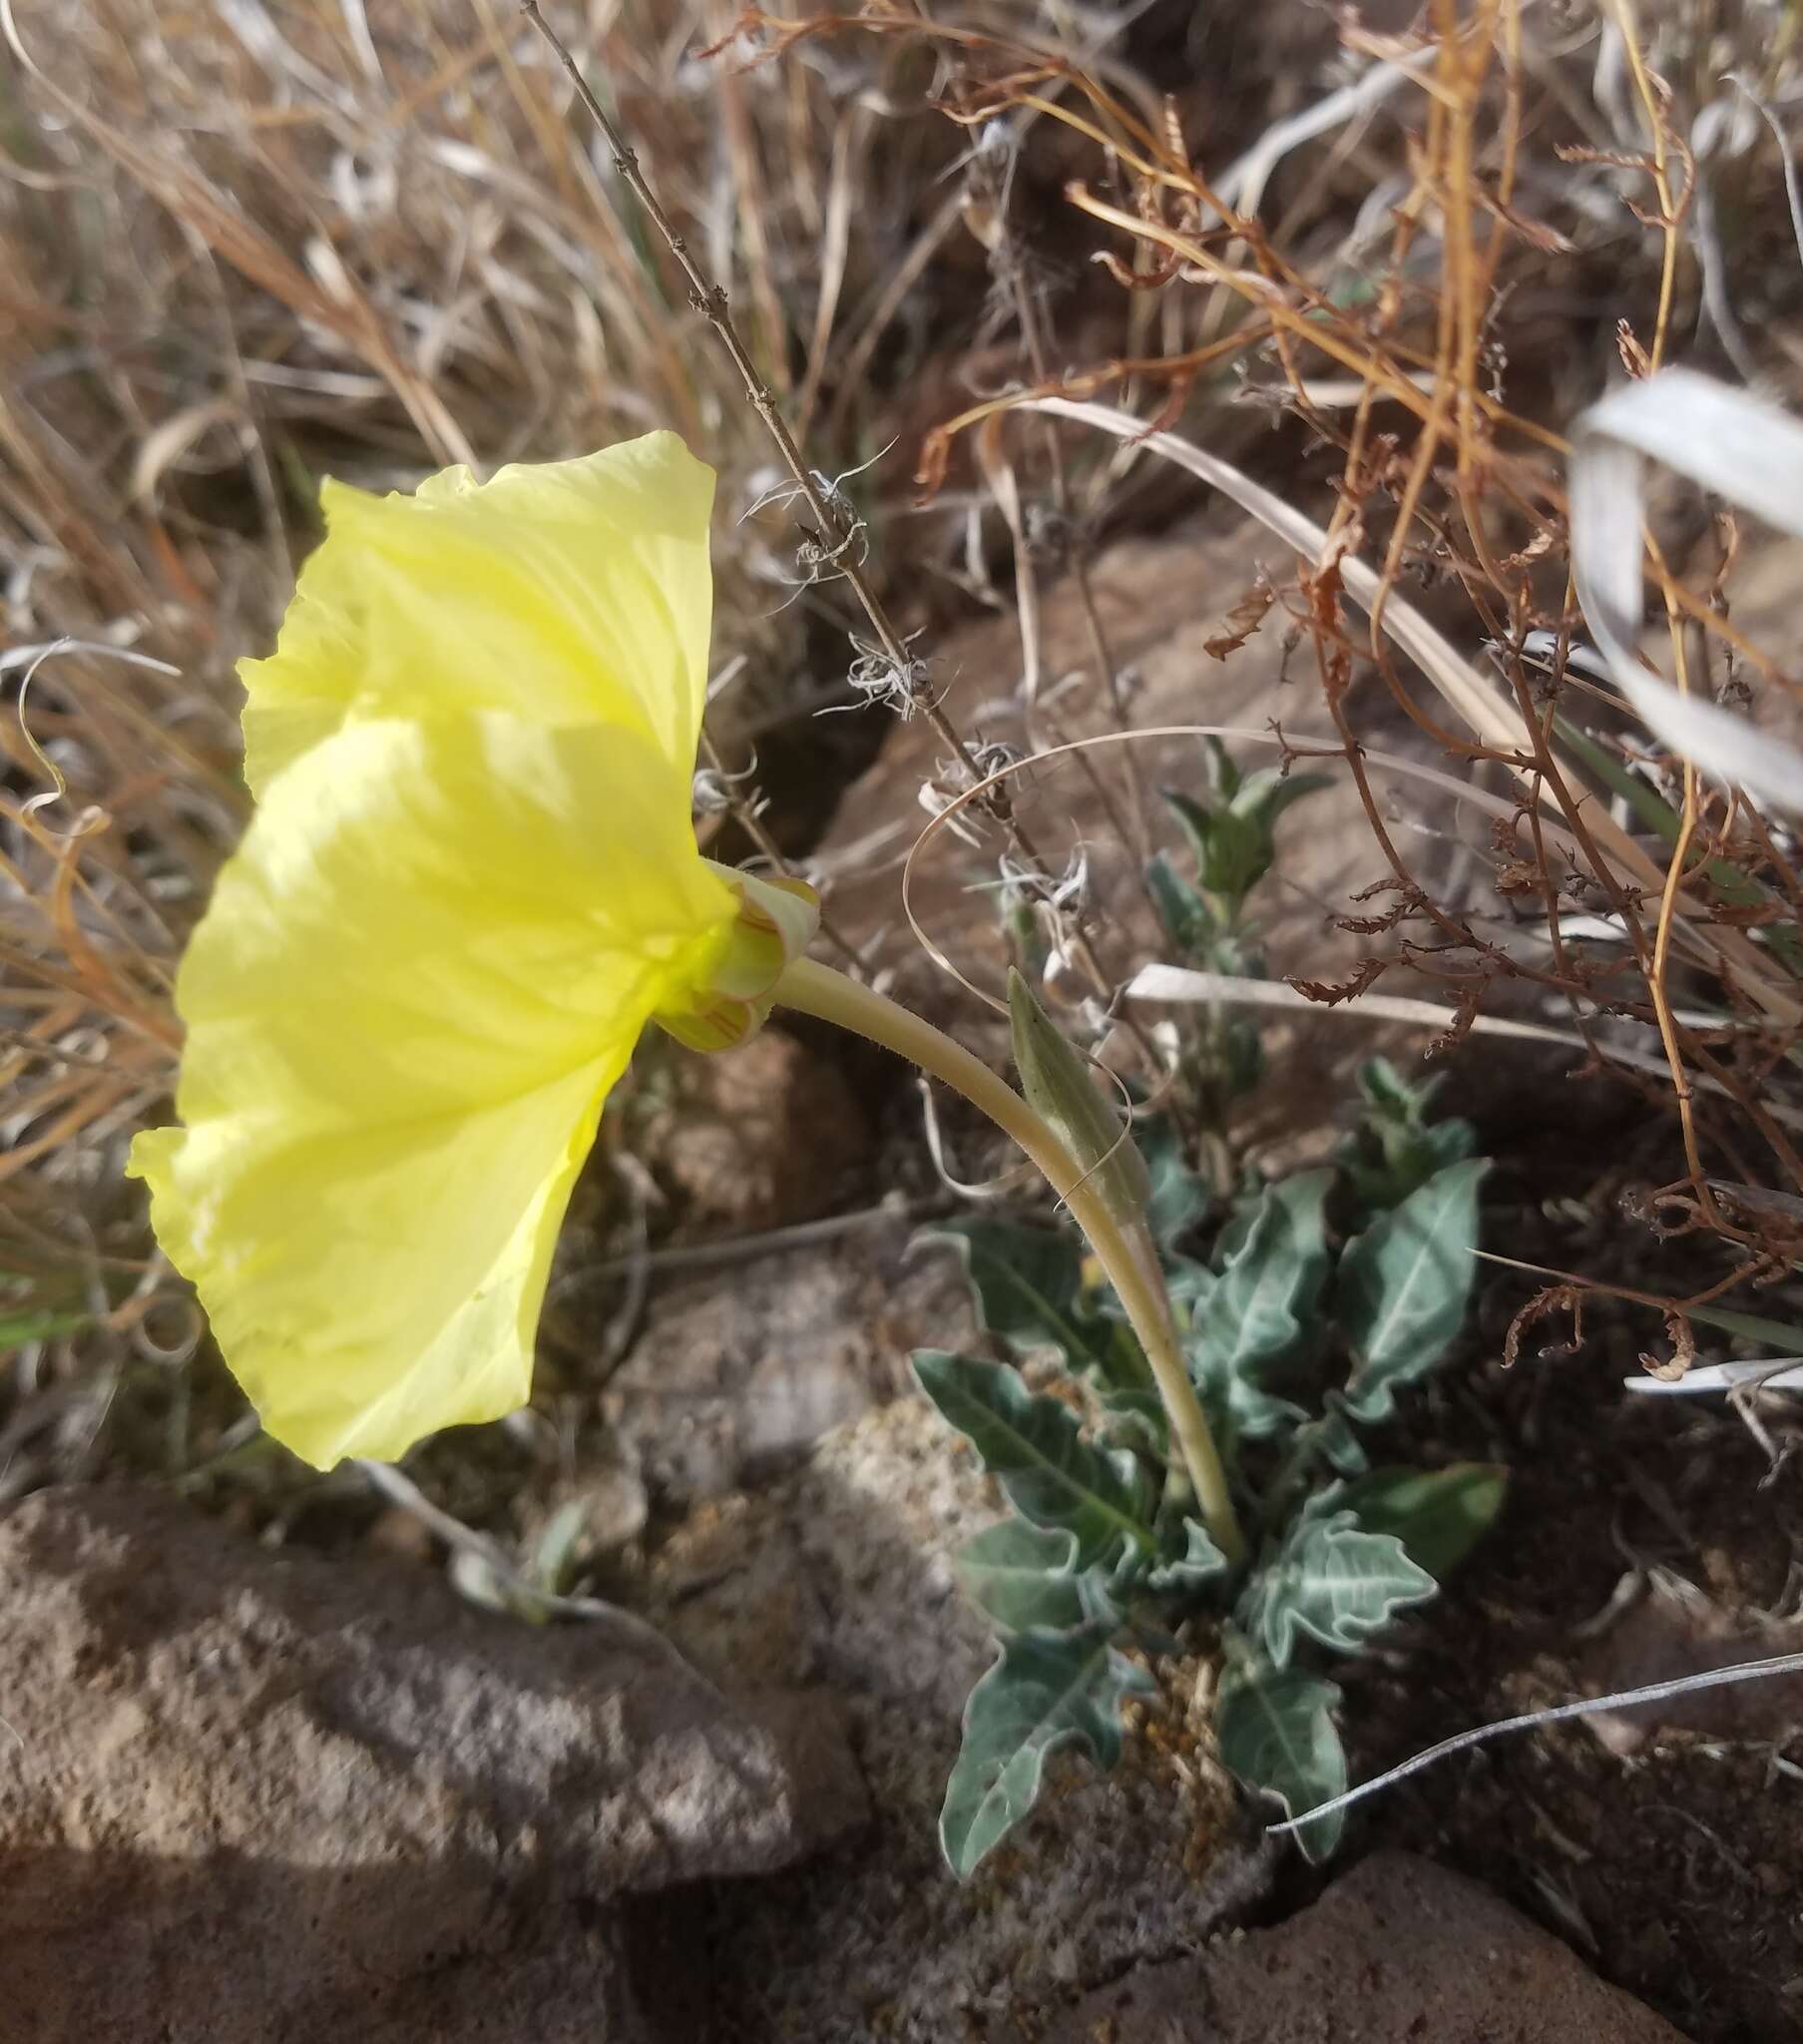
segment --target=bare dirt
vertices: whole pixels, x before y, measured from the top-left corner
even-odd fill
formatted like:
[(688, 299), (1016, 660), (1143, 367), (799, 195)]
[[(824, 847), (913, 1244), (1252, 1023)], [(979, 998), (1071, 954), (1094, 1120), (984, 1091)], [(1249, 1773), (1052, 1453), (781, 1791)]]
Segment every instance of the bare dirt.
[(1425, 1860), (1379, 1851), (1335, 1883), (1320, 1900), (1277, 1927), (1220, 1940), (1195, 1959), (1144, 1969), (1086, 1999), (1034, 2040), (1038, 2044), (1393, 2044), (1400, 2039), (1483, 2040), (1481, 2044), (1683, 2044), (1677, 2033), (1641, 2004), (1596, 1980), (1558, 1940), (1524, 1920), (1484, 1888)]
[[(1502, 1273), (1487, 1284), (1472, 1350), (1406, 1418), (1398, 1446), (1411, 1460), (1478, 1455), (1511, 1467), (1505, 1515), (1442, 1599), (1345, 1685), (1356, 1780), (1464, 1728), (1587, 1695), (1797, 1646), (1796, 1633), (1769, 1625), (1796, 1612), (1800, 1525), (1795, 1460), (1776, 1469), (1750, 1431), (1720, 1403), (1632, 1399), (1620, 1388), (1643, 1347), (1660, 1348), (1656, 1315), (1606, 1306), (1586, 1316), (1587, 1343), (1577, 1356), (1525, 1355), (1511, 1372), (1499, 1362), (1505, 1327), (1534, 1284)], [(1477, 1877), (1543, 1923), (1701, 2044), (1748, 2044), (1803, 2032), (1803, 1720), (1795, 1684), (1780, 1681), (1643, 1711), (1624, 1755), (1620, 1724), (1579, 1720), (1505, 1739), (1409, 1780), (1354, 1816), (1348, 1849), (1402, 1843)], [(1485, 1130), (1501, 1165), (1487, 1213), (1486, 1241), (1524, 1260), (1590, 1262), (1585, 1234), (1624, 1241), (1615, 1201), (1627, 1182), (1657, 1183), (1667, 1166), (1664, 1131), (1643, 1122), (1574, 1129), (1549, 1120)], [(1675, 1243), (1630, 1281), (1686, 1289), (1685, 1246)], [(1794, 1423), (1773, 1400), (1775, 1442), (1795, 1441)], [(1692, 1614), (1683, 1625), (1645, 1615), (1674, 1603)], [(1593, 1222), (1576, 1227), (1560, 1199), (1577, 1199)]]

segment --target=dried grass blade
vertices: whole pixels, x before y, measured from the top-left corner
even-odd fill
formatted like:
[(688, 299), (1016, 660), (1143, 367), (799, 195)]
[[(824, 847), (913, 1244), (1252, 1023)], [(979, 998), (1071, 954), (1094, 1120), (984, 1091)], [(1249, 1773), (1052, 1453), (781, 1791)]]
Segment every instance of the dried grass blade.
[(1680, 692), (1644, 666), (1635, 650), (1641, 623), (1645, 463), (1655, 461), (1793, 536), (1803, 536), (1803, 426), (1762, 399), (1684, 368), (1671, 368), (1616, 389), (1578, 417), (1569, 473), (1573, 573), (1584, 617), (1613, 677), (1641, 719), (1662, 743), (1715, 778), (1739, 785), (1762, 804), (1803, 811), (1803, 753), (1707, 700)]
[[(1112, 406), (1055, 397), (1023, 398), (1021, 407), (1068, 418), (1146, 447), (1215, 487), (1309, 561), (1321, 561), (1329, 544), (1326, 531), (1228, 462), (1168, 432), (1146, 429), (1142, 421)], [(1383, 624), (1483, 742), (1507, 754), (1525, 756), (1517, 770), (1530, 785), (1537, 778), (1530, 764), (1536, 748), (1512, 702), (1473, 668), (1442, 634), (1394, 592), (1383, 607)], [(1680, 922), (1687, 949), (1730, 976), (1771, 1015), (1787, 1023), (1803, 1022), (1803, 1006), (1786, 990), (1774, 984), (1757, 949), (1733, 932), (1711, 932), (1707, 939)], [(1665, 876), (1598, 802), (1588, 803), (1583, 825), (1626, 880), (1657, 891)], [(1379, 574), (1354, 556), (1341, 554), (1337, 563), (1343, 583), (1352, 599), (1368, 609), (1382, 586)], [(1582, 784), (1575, 768), (1568, 777)]]

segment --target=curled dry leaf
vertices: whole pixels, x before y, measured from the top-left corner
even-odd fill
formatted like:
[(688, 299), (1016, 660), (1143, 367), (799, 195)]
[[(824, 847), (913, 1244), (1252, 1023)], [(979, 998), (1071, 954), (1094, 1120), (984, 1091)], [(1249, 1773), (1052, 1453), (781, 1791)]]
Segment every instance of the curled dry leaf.
[(1286, 982), (1310, 1002), (1330, 1006), (1356, 999), (1373, 985), (1394, 960), (1366, 957), (1349, 978), (1339, 983), (1314, 981), (1292, 976)]
[(1241, 648), (1258, 630), (1276, 598), (1276, 590), (1261, 569), (1256, 575), (1252, 585), (1227, 614), (1222, 632), (1204, 641), (1203, 652), (1221, 662)]
[(1506, 1336), (1502, 1358), (1504, 1367), (1512, 1367), (1518, 1359), (1523, 1338), (1531, 1326), (1555, 1313), (1570, 1312), (1572, 1319), (1571, 1335), (1568, 1341), (1548, 1344), (1539, 1351), (1543, 1357), (1565, 1356), (1577, 1352), (1582, 1341), (1582, 1290), (1575, 1283), (1561, 1283), (1544, 1288), (1522, 1306), (1512, 1319)]
[(1682, 1379), (1695, 1360), (1696, 1348), (1694, 1332), (1685, 1316), (1675, 1309), (1667, 1309), (1663, 1315), (1667, 1333), (1673, 1351), (1670, 1357), (1662, 1360), (1642, 1351), (1639, 1360), (1650, 1375), (1664, 1382), (1676, 1382)]

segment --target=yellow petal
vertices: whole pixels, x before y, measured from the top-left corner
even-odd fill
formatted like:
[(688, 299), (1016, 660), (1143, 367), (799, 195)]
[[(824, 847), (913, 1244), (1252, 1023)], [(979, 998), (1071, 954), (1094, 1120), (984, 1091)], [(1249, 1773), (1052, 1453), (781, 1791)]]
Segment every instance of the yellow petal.
[(279, 770), (352, 718), (432, 718), (481, 710), (507, 711), (554, 728), (593, 723), (637, 731), (688, 778), (704, 700), (711, 596), (708, 531), (714, 476), (673, 433), (657, 432), (574, 461), (505, 467), (483, 486), (459, 467), (430, 478), (411, 496), (378, 497), (328, 481), (321, 495), (328, 535), (306, 563), (272, 658), (242, 663), (246, 776), (259, 798)]
[(649, 739), (596, 726), (557, 732), (491, 712), (415, 723), (355, 720), (274, 778), (184, 960), (177, 997), (189, 1031), (177, 1106), (185, 1127), (140, 1137), (133, 1163), (151, 1183), (154, 1226), (174, 1264), (196, 1283), (223, 1353), (274, 1435), (321, 1468), (348, 1454), (395, 1457), (427, 1431), (509, 1411), (527, 1396), (534, 1336), (556, 1234), (606, 1095), (655, 1009), (685, 1004), (724, 944), (738, 904), (695, 853), (685, 779)]

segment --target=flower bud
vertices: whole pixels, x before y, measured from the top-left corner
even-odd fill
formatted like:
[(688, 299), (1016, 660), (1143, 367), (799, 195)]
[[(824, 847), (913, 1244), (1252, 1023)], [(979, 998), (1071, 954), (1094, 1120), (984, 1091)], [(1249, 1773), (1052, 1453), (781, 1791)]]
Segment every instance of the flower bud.
[(1131, 1227), (1144, 1219), (1151, 1197), (1149, 1174), (1119, 1108), (1098, 1088), (1087, 1062), (1054, 1025), (1020, 972), (1010, 969), (1009, 1002), (1015, 1059), (1029, 1105), (1054, 1129), (1084, 1175), (1086, 1183), (1101, 1196), (1121, 1226)]

